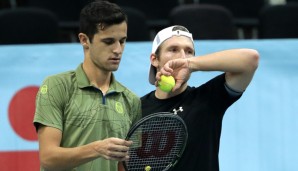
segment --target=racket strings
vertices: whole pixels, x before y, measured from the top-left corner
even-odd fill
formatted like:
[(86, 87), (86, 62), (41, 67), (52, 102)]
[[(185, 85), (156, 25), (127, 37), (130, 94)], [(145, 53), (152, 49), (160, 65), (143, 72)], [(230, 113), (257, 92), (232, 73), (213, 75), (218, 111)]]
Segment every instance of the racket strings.
[(145, 166), (150, 166), (152, 171), (157, 171), (167, 167), (171, 163), (180, 157), (180, 152), (185, 142), (185, 137), (186, 131), (184, 125), (176, 118), (168, 117), (154, 118), (149, 120), (135, 130), (134, 134), (130, 138), (135, 144), (131, 149), (129, 153), (130, 159), (127, 163), (127, 167), (131, 170), (144, 170)]

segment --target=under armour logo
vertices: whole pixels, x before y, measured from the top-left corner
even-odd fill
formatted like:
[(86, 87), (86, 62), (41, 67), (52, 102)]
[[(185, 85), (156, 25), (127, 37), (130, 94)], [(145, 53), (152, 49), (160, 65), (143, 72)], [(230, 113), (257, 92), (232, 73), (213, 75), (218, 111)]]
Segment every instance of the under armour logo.
[(177, 114), (178, 112), (182, 112), (183, 110), (182, 106), (181, 108), (180, 106), (178, 110), (177, 109), (173, 109), (174, 114)]

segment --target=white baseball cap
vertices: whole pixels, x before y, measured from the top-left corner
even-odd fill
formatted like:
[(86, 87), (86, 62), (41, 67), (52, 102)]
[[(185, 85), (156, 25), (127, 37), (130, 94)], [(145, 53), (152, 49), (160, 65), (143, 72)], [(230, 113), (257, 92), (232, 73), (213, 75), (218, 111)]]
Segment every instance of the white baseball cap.
[[(174, 36), (185, 36), (191, 39), (194, 45), (192, 34), (188, 32), (188, 31), (185, 27), (177, 25), (175, 25), (166, 28), (158, 32), (153, 41), (152, 50), (152, 51), (150, 52), (155, 53), (159, 46), (166, 40)], [(152, 65), (150, 63), (149, 76), (149, 82), (153, 85), (155, 84), (156, 78), (155, 80), (156, 74), (156, 68)]]

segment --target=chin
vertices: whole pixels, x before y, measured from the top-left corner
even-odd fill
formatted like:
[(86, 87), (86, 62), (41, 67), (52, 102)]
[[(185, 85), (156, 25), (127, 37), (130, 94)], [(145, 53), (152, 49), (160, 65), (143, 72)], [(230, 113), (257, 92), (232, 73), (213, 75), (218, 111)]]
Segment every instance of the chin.
[(113, 67), (109, 69), (112, 71), (117, 71), (119, 67), (117, 66), (118, 67)]

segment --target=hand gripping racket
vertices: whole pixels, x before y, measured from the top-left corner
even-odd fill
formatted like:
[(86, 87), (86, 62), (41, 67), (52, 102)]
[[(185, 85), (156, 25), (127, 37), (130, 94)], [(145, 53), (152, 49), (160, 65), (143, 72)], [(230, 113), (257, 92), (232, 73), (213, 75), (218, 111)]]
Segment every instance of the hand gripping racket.
[(129, 131), (127, 135), (126, 140), (134, 141), (128, 152), (130, 157), (128, 161), (124, 161), (123, 165), (126, 171), (166, 171), (173, 167), (177, 163), (181, 156), (185, 148), (188, 136), (187, 128), (183, 120), (179, 116), (172, 113), (163, 112), (149, 115), (143, 118), (136, 123)]

